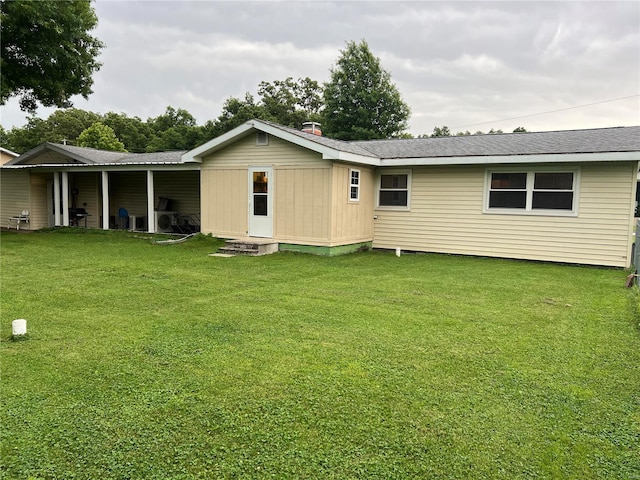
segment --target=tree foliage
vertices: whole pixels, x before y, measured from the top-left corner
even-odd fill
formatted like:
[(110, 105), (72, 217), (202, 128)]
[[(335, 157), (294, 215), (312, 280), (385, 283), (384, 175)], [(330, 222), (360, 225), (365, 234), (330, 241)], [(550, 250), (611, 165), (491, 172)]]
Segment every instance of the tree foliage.
[(78, 146), (84, 147), (88, 147), (102, 150), (115, 151), (126, 151), (123, 143), (117, 138), (113, 129), (99, 122), (96, 122), (85, 130), (78, 136), (77, 141)]
[(323, 105), (322, 87), (318, 82), (306, 77), (294, 81), (291, 76), (283, 80), (278, 80), (271, 82), (262, 81), (258, 87), (258, 101), (254, 96), (247, 92), (244, 98), (231, 97), (226, 100), (223, 106), (222, 111), (215, 121), (207, 122), (204, 128), (211, 138), (227, 132), (247, 121), (253, 119), (258, 119), (270, 121), (294, 128), (301, 128), (303, 122), (310, 121), (321, 121), (321, 112)]
[(348, 41), (346, 49), (342, 50), (335, 67), (330, 70), (330, 81), (324, 86), (324, 99), (323, 132), (328, 136), (344, 140), (359, 140), (378, 139), (399, 137), (406, 128), (410, 112), (408, 105), (404, 102), (396, 86), (392, 83), (390, 73), (383, 69), (378, 58), (372, 54), (365, 40), (358, 43)]
[[(439, 137), (453, 136), (454, 135), (451, 131), (448, 126), (437, 127), (436, 125), (433, 130), (432, 134), (419, 135), (418, 138)], [(491, 128), (486, 134), (499, 134), (504, 133), (502, 129), (497, 129)], [(512, 131), (514, 133), (523, 133), (528, 131), (523, 127), (518, 127)], [(469, 131), (462, 132), (458, 131), (460, 132), (455, 133), (455, 136), (467, 136), (472, 135)], [(476, 131), (473, 135), (484, 135), (485, 133), (481, 131)]]
[(72, 105), (69, 97), (78, 94), (87, 99), (93, 83), (92, 74), (102, 66), (95, 60), (104, 44), (88, 33), (97, 26), (97, 18), (89, 0), (69, 0), (65, 1), (45, 0), (36, 1), (26, 0), (1, 0), (0, 5), (1, 67), (0, 104), (4, 104), (10, 97), (19, 96), (21, 109), (34, 113), (38, 102), (45, 106), (68, 107)]

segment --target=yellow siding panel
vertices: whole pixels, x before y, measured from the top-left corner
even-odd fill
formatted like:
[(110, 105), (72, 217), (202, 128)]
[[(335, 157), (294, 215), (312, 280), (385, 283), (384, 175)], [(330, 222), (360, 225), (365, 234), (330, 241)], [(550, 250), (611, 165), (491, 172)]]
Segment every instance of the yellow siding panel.
[(376, 210), (374, 248), (401, 248), (409, 250), (578, 263), (625, 267), (629, 265), (631, 226), (635, 197), (631, 194), (635, 189), (637, 162), (619, 163), (591, 163), (581, 165), (579, 209), (578, 217), (486, 214), (482, 213), (485, 167), (432, 168), (426, 167), (414, 168), (412, 175), (411, 212)]
[(333, 244), (355, 243), (373, 240), (373, 212), (375, 175), (373, 168), (363, 167), (356, 167), (360, 172), (360, 197), (358, 202), (350, 201), (350, 169), (348, 165), (335, 164), (333, 168), (333, 179), (332, 194), (333, 212), (331, 226), (331, 240)]
[(322, 159), (320, 154), (285, 141), (270, 135), (268, 145), (255, 145), (255, 134), (250, 134), (221, 150), (203, 158), (202, 169), (230, 166), (258, 166), (262, 165), (303, 166), (329, 166), (330, 162)]
[(226, 238), (241, 237), (247, 235), (248, 225), (248, 174), (246, 169), (238, 168), (234, 169), (228, 168), (221, 168), (210, 170), (202, 170), (201, 175), (201, 228), (204, 233), (210, 233), (219, 237)]
[(31, 205), (30, 214), (30, 228), (34, 230), (49, 227), (49, 219), (47, 197), (48, 193), (47, 186), (48, 176), (44, 175), (32, 174), (30, 177), (30, 201)]
[(6, 228), (8, 224), (8, 218), (12, 216), (20, 214), (23, 210), (31, 210), (30, 197), (30, 180), (28, 171), (14, 170), (7, 170), (0, 170), (0, 191), (2, 198), (0, 204), (0, 210), (1, 220)]

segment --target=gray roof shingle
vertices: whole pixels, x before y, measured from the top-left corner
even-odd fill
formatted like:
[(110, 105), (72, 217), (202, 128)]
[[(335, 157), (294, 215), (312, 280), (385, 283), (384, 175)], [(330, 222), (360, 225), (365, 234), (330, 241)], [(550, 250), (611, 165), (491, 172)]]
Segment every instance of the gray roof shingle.
[(350, 142), (351, 144), (365, 149), (381, 159), (410, 158), (485, 156), (587, 153), (640, 151), (640, 126), (595, 129), (540, 132), (442, 137), (415, 139), (379, 140)]

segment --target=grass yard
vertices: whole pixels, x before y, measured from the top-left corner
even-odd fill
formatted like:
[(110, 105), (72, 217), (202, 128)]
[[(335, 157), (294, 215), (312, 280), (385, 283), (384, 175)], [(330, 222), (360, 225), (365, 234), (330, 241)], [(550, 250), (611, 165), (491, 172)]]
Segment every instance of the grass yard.
[[(10, 479), (209, 479), (213, 478), (458, 479), (640, 479), (640, 337), (637, 291), (624, 288), (627, 271), (478, 258), (369, 252), (331, 258), (289, 253), (260, 257), (209, 258), (220, 242), (204, 235), (179, 245), (157, 245), (128, 233), (64, 230), (23, 234), (1, 233), (1, 303), (0, 477)], [(27, 318), (29, 335), (20, 341), (11, 339), (11, 320)]]

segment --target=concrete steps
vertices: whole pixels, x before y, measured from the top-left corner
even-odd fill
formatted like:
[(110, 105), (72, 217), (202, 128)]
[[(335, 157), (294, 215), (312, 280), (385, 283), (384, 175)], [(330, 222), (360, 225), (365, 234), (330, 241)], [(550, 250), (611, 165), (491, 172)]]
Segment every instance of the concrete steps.
[(233, 255), (239, 255), (260, 256), (274, 253), (278, 251), (278, 243), (273, 241), (270, 239), (235, 239), (226, 241), (225, 246), (219, 249), (220, 252)]

